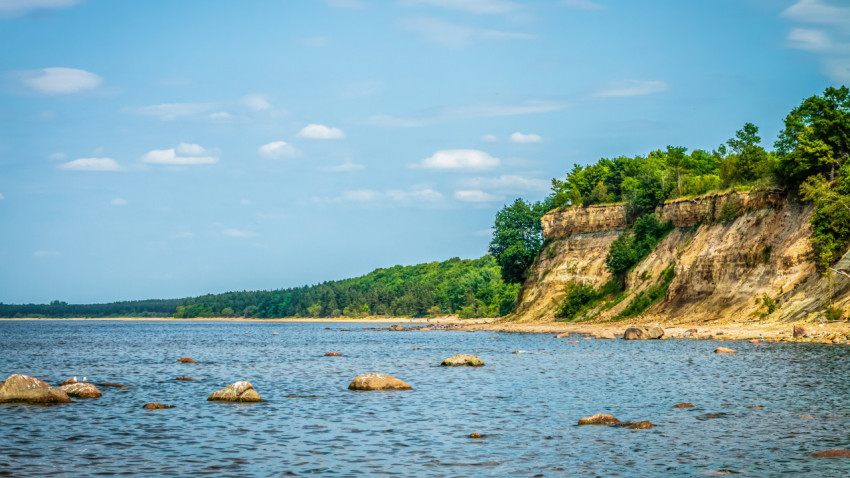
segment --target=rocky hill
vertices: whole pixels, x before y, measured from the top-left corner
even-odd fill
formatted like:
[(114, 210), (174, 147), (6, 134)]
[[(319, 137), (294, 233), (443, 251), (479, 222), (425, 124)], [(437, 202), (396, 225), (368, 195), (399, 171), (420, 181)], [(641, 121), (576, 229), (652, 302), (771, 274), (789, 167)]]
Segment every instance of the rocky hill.
[[(662, 273), (672, 265), (675, 275), (663, 298), (643, 312), (643, 319), (679, 323), (697, 323), (719, 319), (743, 322), (763, 319), (787, 321), (817, 319), (823, 316), (824, 304), (829, 295), (830, 281), (817, 272), (811, 257), (810, 230), (811, 205), (789, 202), (778, 192), (755, 193), (729, 192), (667, 202), (654, 211), (661, 221), (671, 221), (675, 227), (646, 258), (630, 271), (626, 279), (626, 291), (617, 298), (587, 311), (578, 319), (604, 321), (617, 317), (638, 294), (663, 282)], [(598, 288), (611, 279), (605, 260), (612, 243), (627, 228), (626, 207), (620, 204), (557, 209), (542, 218), (544, 236), (548, 241), (536, 260), (520, 293), (519, 304), (510, 320), (524, 322), (553, 321), (568, 284), (587, 284)], [(836, 306), (846, 307), (850, 301), (850, 277), (839, 272), (831, 282)], [(835, 269), (850, 268), (850, 259), (846, 255)], [(764, 297), (774, 306), (769, 314)]]

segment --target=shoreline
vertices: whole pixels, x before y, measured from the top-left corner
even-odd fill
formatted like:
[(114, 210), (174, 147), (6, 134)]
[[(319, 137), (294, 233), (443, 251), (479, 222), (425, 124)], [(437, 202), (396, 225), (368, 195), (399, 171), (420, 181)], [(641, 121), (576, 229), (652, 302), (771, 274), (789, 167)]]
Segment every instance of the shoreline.
[(69, 318), (0, 318), (0, 322), (5, 321), (110, 321), (133, 322), (179, 322), (183, 323), (200, 322), (225, 322), (258, 323), (272, 322), (277, 323), (357, 323), (390, 324), (404, 323), (417, 324), (451, 324), (480, 325), (497, 320), (492, 318), (480, 318), (462, 319), (451, 316), (443, 316), (432, 318), (376, 317), (370, 318), (251, 318), (229, 317), (181, 318), (161, 317), (105, 317), (89, 318), (85, 317)]

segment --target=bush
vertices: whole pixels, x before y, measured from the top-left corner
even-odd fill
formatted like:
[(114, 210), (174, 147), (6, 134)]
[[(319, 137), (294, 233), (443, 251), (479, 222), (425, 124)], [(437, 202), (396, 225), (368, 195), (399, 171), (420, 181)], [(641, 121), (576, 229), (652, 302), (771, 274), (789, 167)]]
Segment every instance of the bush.
[(559, 309), (554, 316), (564, 320), (573, 320), (584, 312), (595, 306), (605, 298), (621, 291), (620, 282), (614, 279), (604, 284), (598, 290), (587, 284), (579, 284), (571, 283), (566, 286), (566, 294)]
[(825, 316), (827, 321), (837, 321), (842, 319), (843, 315), (843, 311), (841, 308), (827, 305), (825, 308)]
[(661, 274), (661, 283), (637, 294), (625, 309), (616, 317), (617, 319), (633, 317), (641, 314), (658, 301), (665, 297), (667, 291), (675, 276), (674, 264), (670, 264)]

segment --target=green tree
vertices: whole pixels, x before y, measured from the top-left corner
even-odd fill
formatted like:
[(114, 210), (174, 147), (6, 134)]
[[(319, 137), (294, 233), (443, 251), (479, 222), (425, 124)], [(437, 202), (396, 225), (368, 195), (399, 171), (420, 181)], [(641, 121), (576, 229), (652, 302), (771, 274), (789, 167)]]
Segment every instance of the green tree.
[(501, 276), (506, 283), (520, 283), (525, 280), (528, 269), (535, 259), (543, 244), (541, 218), (549, 209), (549, 201), (539, 202), (532, 204), (518, 198), (510, 205), (506, 206), (497, 213), (494, 225), (492, 239), (489, 246), (489, 251), (495, 258), (501, 268)]
[(768, 154), (760, 144), (762, 139), (758, 136), (759, 128), (751, 123), (745, 123), (742, 129), (736, 131), (735, 136), (726, 142), (732, 153), (726, 160), (734, 162), (734, 174), (731, 179), (743, 182), (750, 182), (766, 174), (767, 170), (766, 166), (769, 159)]

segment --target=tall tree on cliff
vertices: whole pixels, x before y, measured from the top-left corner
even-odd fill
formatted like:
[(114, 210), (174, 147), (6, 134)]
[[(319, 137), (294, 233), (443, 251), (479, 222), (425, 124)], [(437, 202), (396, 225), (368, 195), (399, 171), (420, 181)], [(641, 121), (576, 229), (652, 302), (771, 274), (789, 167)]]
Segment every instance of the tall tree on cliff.
[(506, 282), (513, 283), (522, 283), (526, 278), (528, 269), (534, 261), (543, 245), (541, 217), (551, 208), (551, 198), (541, 202), (530, 203), (518, 198), (510, 205), (506, 206), (496, 214), (492, 239), (488, 250), (496, 259), (501, 268), (502, 279)]

